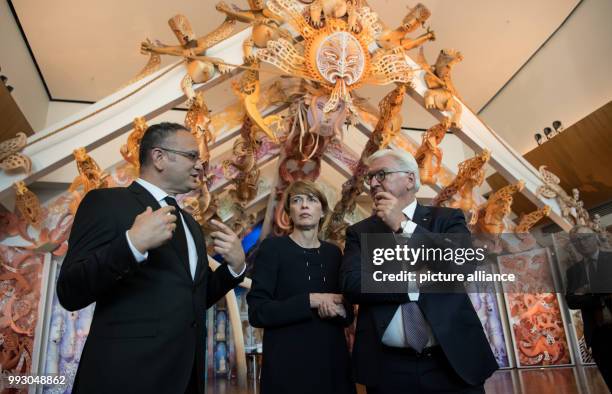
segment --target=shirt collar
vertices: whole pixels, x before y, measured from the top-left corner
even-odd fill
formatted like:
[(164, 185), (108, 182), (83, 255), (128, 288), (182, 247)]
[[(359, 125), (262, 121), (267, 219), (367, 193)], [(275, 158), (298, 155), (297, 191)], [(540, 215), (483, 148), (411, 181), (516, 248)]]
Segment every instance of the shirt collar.
[(144, 179), (139, 178), (135, 180), (138, 183), (148, 191), (158, 202), (162, 201), (166, 197), (170, 195), (157, 186), (149, 182), (144, 180)]
[(415, 212), (417, 205), (417, 201), (415, 198), (414, 201), (405, 207), (402, 211), (411, 221), (412, 219), (413, 221)]

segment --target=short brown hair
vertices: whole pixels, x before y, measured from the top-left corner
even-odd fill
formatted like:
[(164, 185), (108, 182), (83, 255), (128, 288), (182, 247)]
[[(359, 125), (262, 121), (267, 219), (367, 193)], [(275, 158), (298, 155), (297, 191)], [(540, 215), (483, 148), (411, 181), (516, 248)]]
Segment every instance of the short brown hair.
[(290, 210), (290, 200), (291, 196), (302, 194), (305, 195), (313, 195), (320, 201), (322, 208), (322, 212), (323, 214), (319, 222), (319, 230), (329, 213), (329, 207), (327, 199), (324, 194), (314, 182), (306, 180), (299, 180), (290, 184), (283, 193), (282, 202), (284, 210), (289, 216)]

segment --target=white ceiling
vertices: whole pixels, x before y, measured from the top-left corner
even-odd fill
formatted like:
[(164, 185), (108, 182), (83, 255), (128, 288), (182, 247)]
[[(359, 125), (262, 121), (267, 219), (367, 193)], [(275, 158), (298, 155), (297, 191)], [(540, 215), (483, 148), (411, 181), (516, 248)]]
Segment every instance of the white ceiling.
[[(174, 45), (176, 40), (166, 22), (169, 18), (178, 13), (187, 15), (197, 36), (210, 31), (223, 21), (223, 15), (215, 11), (213, 1), (121, 0), (89, 1), (58, 0), (43, 2), (36, 0), (19, 0), (12, 3), (53, 100), (96, 101), (116, 90), (138, 73), (148, 58), (139, 53), (139, 43), (146, 38)], [(515, 1), (499, 0), (422, 0), (432, 12), (429, 22), (438, 39), (425, 45), (428, 60), (432, 63), (441, 48), (455, 48), (463, 53), (465, 60), (456, 67), (454, 74), (455, 83), (466, 104), (477, 112), (484, 106), (557, 28), (580, 0), (519, 0)], [(388, 26), (396, 27), (405, 14), (408, 5), (413, 6), (417, 1), (369, 0), (370, 5)], [(424, 128), (431, 126), (433, 118), (407, 98), (404, 110), (404, 126)], [(205, 93), (212, 111), (221, 109), (234, 100), (227, 82)], [(377, 102), (391, 87), (363, 87), (359, 93)], [(247, 0), (233, 0), (239, 7), (246, 8)], [(166, 57), (164, 65), (176, 60)]]

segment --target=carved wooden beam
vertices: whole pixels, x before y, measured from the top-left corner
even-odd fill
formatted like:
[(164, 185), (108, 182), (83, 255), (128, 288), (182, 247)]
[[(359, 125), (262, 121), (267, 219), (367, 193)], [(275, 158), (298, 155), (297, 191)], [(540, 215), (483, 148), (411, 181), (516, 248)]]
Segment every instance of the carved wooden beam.
[[(522, 193), (539, 208), (549, 204), (551, 208), (550, 218), (567, 232), (571, 228), (571, 224), (562, 217), (560, 207), (556, 200), (537, 196), (536, 191), (538, 187), (543, 185), (543, 181), (535, 168), (489, 127), (467, 106), (456, 97), (454, 98), (462, 105), (461, 128), (453, 128), (453, 133), (474, 151), (478, 153), (485, 149), (491, 151), (491, 158), (489, 164), (494, 168), (511, 183), (517, 183), (520, 179), (526, 183)], [(415, 74), (413, 89), (408, 90), (409, 95), (424, 108), (424, 97), (428, 89), (424, 81), (425, 70), (417, 70)], [(427, 109), (432, 115), (441, 121), (446, 117), (445, 113), (435, 109)], [(406, 62), (414, 69), (420, 69), (419, 65), (406, 55)]]

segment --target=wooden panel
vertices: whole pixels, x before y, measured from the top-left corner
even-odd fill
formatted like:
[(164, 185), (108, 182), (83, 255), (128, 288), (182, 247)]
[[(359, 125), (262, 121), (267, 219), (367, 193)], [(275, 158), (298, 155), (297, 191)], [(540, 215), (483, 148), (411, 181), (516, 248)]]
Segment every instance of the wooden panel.
[[(529, 152), (524, 156), (535, 168), (544, 165), (561, 179), (561, 186), (570, 193), (572, 188), (578, 188), (580, 192), (580, 197), (588, 209), (604, 204), (612, 199), (612, 101), (591, 114), (551, 139)], [(513, 211), (518, 214), (524, 212), (530, 212), (536, 209), (534, 205), (523, 196), (517, 196), (513, 205)], [(497, 172), (486, 180), (495, 191), (504, 186), (508, 182)]]
[(0, 142), (15, 136), (19, 132), (25, 132), (28, 136), (33, 134), (33, 130), (25, 117), (4, 85), (0, 82)]

